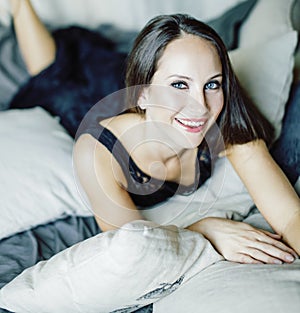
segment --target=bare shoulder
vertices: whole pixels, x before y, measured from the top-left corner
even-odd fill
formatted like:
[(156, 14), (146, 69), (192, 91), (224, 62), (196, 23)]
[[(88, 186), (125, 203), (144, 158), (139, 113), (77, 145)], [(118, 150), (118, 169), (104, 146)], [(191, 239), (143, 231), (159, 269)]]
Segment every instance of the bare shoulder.
[(118, 136), (122, 136), (128, 129), (140, 124), (143, 119), (142, 119), (141, 115), (140, 115), (136, 113), (126, 113), (120, 115), (102, 120), (100, 123), (102, 126), (108, 129)]
[[(115, 159), (111, 152), (106, 147), (90, 134), (82, 134), (76, 141), (73, 151), (73, 159), (75, 167), (79, 175), (85, 177), (87, 172), (95, 172), (101, 173), (101, 177), (114, 175), (115, 180), (122, 185), (126, 183), (125, 177), (118, 162)], [(122, 142), (127, 148), (129, 140), (134, 142), (134, 138), (127, 139), (128, 136), (124, 136), (124, 133), (133, 125), (137, 125), (139, 122), (140, 116), (136, 114), (126, 114), (106, 119), (101, 121), (101, 125), (108, 129), (117, 137), (122, 139)]]
[[(105, 165), (105, 160), (109, 158), (110, 159), (111, 154), (106, 147), (102, 144), (90, 134), (82, 134), (77, 140), (75, 144), (73, 152), (73, 156), (75, 164), (80, 165), (84, 165), (95, 166), (96, 163), (103, 164)], [(102, 162), (98, 162), (99, 159)]]
[(82, 134), (76, 141), (74, 145), (73, 154), (75, 160), (80, 156), (86, 155), (91, 153), (90, 152), (96, 147), (97, 143), (97, 141), (92, 135), (88, 134)]
[(96, 159), (99, 152), (97, 152), (99, 148), (100, 144), (92, 135), (88, 134), (82, 134), (77, 140), (74, 145), (73, 154), (73, 161), (74, 167), (79, 178), (81, 179), (87, 177), (86, 173), (92, 173), (95, 171), (94, 166), (95, 159)]
[(106, 183), (110, 182), (115, 184), (120, 185), (120, 181), (124, 182), (121, 169), (117, 162), (113, 158), (111, 154), (107, 148), (95, 139), (92, 135), (88, 134), (82, 134), (78, 139), (75, 144), (73, 155), (73, 159), (74, 165), (77, 175), (83, 186), (87, 188), (92, 189), (100, 183)]
[[(131, 127), (138, 124), (141, 119), (139, 115), (132, 113), (127, 113), (129, 114), (124, 114), (105, 119), (100, 122), (101, 125), (111, 131), (115, 136), (120, 137)], [(84, 133), (76, 140), (73, 153), (75, 158), (80, 156), (80, 158), (90, 156), (92, 152), (97, 154), (97, 151), (106, 151), (107, 149), (96, 139), (90, 134)]]
[(119, 164), (107, 148), (90, 134), (83, 134), (76, 141), (73, 153), (73, 162), (78, 177), (83, 185), (86, 186), (96, 185), (101, 182), (107, 185), (126, 186), (126, 179)]

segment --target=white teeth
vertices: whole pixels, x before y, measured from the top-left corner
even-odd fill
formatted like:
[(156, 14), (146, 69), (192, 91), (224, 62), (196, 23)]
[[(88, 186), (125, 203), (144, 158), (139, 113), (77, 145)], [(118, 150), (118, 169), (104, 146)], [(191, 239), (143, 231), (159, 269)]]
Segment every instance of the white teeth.
[(184, 125), (191, 127), (198, 127), (204, 125), (205, 123), (204, 121), (194, 122), (196, 121), (183, 120), (177, 119), (178, 121)]

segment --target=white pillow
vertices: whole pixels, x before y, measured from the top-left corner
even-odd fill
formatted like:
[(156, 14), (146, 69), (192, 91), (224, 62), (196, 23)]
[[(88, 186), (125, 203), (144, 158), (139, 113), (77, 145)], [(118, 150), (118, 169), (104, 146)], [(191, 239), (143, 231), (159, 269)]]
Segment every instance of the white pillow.
[(275, 128), (275, 136), (277, 139), (281, 131), (282, 124), (285, 108), (289, 95), (293, 77), (294, 57), (295, 49), (297, 44), (298, 36), (297, 31), (290, 31), (271, 40), (265, 41), (257, 45), (244, 47), (228, 52), (238, 78), (243, 86), (259, 109)]
[(214, 263), (223, 259), (212, 247), (208, 241), (198, 233), (180, 229), (174, 226), (163, 227), (147, 221), (138, 221), (124, 225), (121, 229), (102, 233), (75, 245), (61, 252), (47, 261), (43, 261), (25, 271), (0, 290), (0, 307), (18, 313), (53, 313), (80, 312), (91, 313), (110, 312), (123, 309), (127, 309), (126, 312), (131, 312), (144, 305), (152, 303), (169, 294), (202, 270)]
[(76, 187), (72, 167), (72, 157), (73, 141), (56, 119), (40, 107), (31, 109), (0, 111), (0, 120), (1, 151), (0, 158), (0, 205), (1, 209), (0, 228), (0, 238), (8, 237), (13, 234), (56, 219), (68, 215), (78, 214), (83, 215), (92, 215), (84, 206)]
[(292, 12), (295, 0), (258, 0), (250, 15), (241, 26), (239, 30), (239, 49), (231, 54), (233, 62), (243, 86), (249, 91), (250, 95), (264, 114), (271, 122), (275, 126), (276, 138), (280, 135), (285, 106), (289, 96), (293, 76), (294, 56), (295, 50), (297, 43), (297, 33), (293, 32), (292, 19)]
[(300, 260), (296, 260), (294, 263), (281, 265), (267, 264), (240, 264), (232, 262), (219, 262), (196, 275), (180, 288), (170, 295), (153, 304), (153, 311), (156, 313), (164, 313), (168, 312), (177, 313), (187, 312), (224, 313), (272, 313), (276, 312), (299, 313), (300, 303), (299, 290), (300, 292)]

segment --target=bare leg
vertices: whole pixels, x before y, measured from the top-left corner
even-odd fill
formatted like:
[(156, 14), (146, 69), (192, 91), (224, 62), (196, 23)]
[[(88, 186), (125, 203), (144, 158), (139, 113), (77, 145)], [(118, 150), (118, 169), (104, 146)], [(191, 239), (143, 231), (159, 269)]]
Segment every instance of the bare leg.
[(53, 38), (50, 33), (43, 24), (35, 12), (29, 0), (11, 0), (13, 19), (17, 38), (25, 64), (30, 75), (36, 75), (51, 64), (54, 61), (56, 52), (56, 46)]

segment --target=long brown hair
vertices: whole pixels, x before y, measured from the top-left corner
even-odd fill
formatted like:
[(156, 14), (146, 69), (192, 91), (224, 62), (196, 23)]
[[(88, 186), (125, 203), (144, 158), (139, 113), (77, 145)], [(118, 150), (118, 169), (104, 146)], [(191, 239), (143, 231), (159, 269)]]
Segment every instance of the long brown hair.
[(149, 21), (136, 38), (131, 52), (128, 57), (126, 76), (126, 87), (129, 87), (128, 102), (135, 106), (132, 110), (139, 112), (139, 108), (136, 105), (142, 86), (150, 84), (153, 76), (157, 69), (158, 62), (166, 46), (172, 41), (179, 38), (184, 34), (191, 34), (202, 38), (210, 42), (215, 48), (219, 56), (222, 65), (223, 79), (222, 85), (224, 96), (224, 105), (217, 122), (220, 128), (225, 146), (236, 144), (241, 144), (262, 138), (267, 143), (271, 142), (272, 134), (272, 128), (266, 119), (262, 116), (241, 87), (236, 76), (233, 71), (225, 45), (219, 35), (208, 25), (186, 14), (175, 14), (171, 15), (161, 15), (156, 17)]

